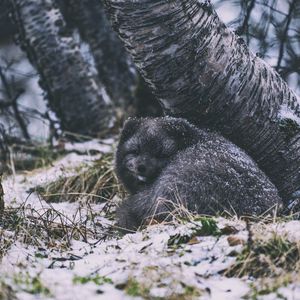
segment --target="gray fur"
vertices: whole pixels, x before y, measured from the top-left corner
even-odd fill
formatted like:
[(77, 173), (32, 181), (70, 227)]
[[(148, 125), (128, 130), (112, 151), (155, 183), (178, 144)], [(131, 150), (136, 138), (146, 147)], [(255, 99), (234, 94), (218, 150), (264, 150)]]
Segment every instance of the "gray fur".
[[(125, 125), (120, 140), (116, 155), (116, 165), (117, 175), (131, 194), (128, 198), (123, 201), (117, 212), (119, 226), (128, 229), (135, 229), (148, 219), (154, 216), (159, 221), (166, 219), (177, 204), (185, 206), (188, 210), (202, 214), (215, 214), (224, 210), (241, 215), (259, 215), (277, 205), (281, 206), (281, 201), (276, 188), (250, 157), (245, 152), (218, 134), (205, 129), (196, 128), (185, 120), (178, 118), (164, 117), (162, 118), (130, 119)], [(146, 168), (138, 167), (142, 165)], [(143, 171), (143, 175), (138, 171)]]

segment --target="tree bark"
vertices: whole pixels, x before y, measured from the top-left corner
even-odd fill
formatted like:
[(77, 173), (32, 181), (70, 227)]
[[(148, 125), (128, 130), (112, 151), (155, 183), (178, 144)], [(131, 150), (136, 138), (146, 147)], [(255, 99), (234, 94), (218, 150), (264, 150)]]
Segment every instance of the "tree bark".
[(62, 130), (94, 136), (107, 129), (113, 118), (111, 107), (111, 102), (102, 84), (95, 73), (91, 71), (90, 67), (80, 50), (79, 46), (75, 41), (71, 33), (66, 30), (65, 24), (59, 11), (55, 6), (52, 0), (11, 0), (14, 17), (18, 30), (20, 40), (32, 63), (36, 66), (41, 78), (41, 86), (46, 92), (50, 107), (57, 115), (61, 122)]
[(104, 84), (115, 105), (123, 108), (133, 104), (133, 92), (137, 85), (137, 73), (132, 61), (124, 47), (123, 43), (112, 29), (101, 0), (56, 0), (66, 20), (67, 24), (78, 29), (81, 37), (89, 46), (94, 59), (95, 65), (98, 71), (99, 78)]
[(114, 27), (121, 37), (145, 79), (152, 87), (165, 112), (170, 115), (184, 117), (201, 126), (208, 126), (218, 130), (249, 153), (277, 186), (283, 198), (288, 199), (300, 189), (300, 100), (276, 72), (259, 58), (249, 51), (242, 39), (238, 37), (221, 22), (209, 1), (199, 0), (138, 0), (104, 0)]
[(12, 23), (10, 18), (9, 16), (10, 12), (9, 7), (9, 0), (3, 0), (1, 1), (0, 2), (0, 29), (1, 27), (0, 34), (0, 44), (3, 43), (9, 42), (11, 41), (13, 36), (16, 32), (16, 28), (14, 24)]

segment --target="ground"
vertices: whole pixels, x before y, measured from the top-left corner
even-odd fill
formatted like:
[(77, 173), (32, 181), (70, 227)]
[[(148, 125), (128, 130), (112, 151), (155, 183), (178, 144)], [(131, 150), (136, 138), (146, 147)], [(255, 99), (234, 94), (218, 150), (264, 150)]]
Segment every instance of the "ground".
[[(114, 210), (123, 195), (119, 187), (114, 181), (111, 163), (114, 141), (107, 140), (100, 143), (94, 142), (82, 144), (64, 145), (70, 153), (46, 166), (29, 172), (18, 172), (5, 177), (2, 183), (4, 191), (5, 210), (2, 217), (0, 253), (1, 258), (0, 271), (0, 299), (111, 299), (279, 299), (300, 299), (300, 278), (299, 274), (300, 258), (300, 222), (289, 219), (262, 217), (255, 220), (243, 220), (233, 216), (217, 217), (195, 216), (185, 214), (168, 224), (156, 224), (135, 233), (122, 236), (114, 226)], [(101, 181), (92, 181), (93, 176), (102, 177)], [(110, 158), (110, 167), (105, 158)], [(97, 168), (99, 173), (95, 173), (95, 161)], [(89, 182), (93, 182), (92, 189)]]

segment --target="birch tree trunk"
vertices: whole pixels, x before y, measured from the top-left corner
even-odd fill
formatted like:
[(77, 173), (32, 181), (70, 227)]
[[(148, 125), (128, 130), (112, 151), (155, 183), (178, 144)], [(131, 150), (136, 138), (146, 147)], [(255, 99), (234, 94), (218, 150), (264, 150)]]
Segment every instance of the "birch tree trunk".
[(145, 79), (152, 87), (165, 112), (170, 115), (184, 117), (199, 125), (214, 127), (238, 145), (250, 153), (278, 188), (283, 198), (288, 199), (300, 191), (300, 100), (276, 72), (259, 58), (249, 51), (242, 39), (238, 37), (221, 22), (209, 1), (199, 0), (156, 0), (104, 0), (114, 27), (121, 37)]
[(1, 27), (0, 34), (0, 44), (4, 42), (4, 43), (9, 41), (11, 40), (13, 35), (16, 33), (16, 29), (9, 16), (10, 11), (9, 10), (9, 0), (3, 0), (1, 1), (0, 2), (0, 29)]
[(102, 84), (99, 80), (96, 74), (91, 71), (80, 50), (79, 46), (72, 37), (71, 33), (66, 30), (65, 24), (59, 11), (55, 6), (52, 0), (11, 0), (13, 15), (17, 26), (21, 44), (27, 53), (31, 61), (36, 67), (39, 73), (41, 86), (46, 92), (50, 107), (57, 115), (61, 122), (62, 130), (94, 136), (107, 129), (112, 120), (111, 102)]
[(135, 67), (122, 42), (117, 35), (112, 29), (101, 0), (55, 0), (59, 5), (67, 23), (74, 27), (78, 28), (81, 37), (89, 46), (101, 81), (105, 86), (114, 104), (121, 107), (126, 107), (134, 101), (133, 92), (137, 85), (137, 74)]

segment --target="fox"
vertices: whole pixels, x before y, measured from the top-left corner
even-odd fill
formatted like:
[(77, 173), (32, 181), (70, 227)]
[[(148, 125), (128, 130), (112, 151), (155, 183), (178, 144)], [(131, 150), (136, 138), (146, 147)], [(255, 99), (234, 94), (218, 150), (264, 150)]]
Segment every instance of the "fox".
[(260, 215), (275, 208), (280, 209), (282, 202), (277, 189), (267, 176), (247, 153), (218, 133), (205, 128), (199, 128), (184, 119), (165, 116), (154, 118), (131, 118), (126, 121), (121, 133), (115, 156), (115, 167), (117, 176), (130, 195), (123, 200), (117, 210), (117, 222), (118, 226), (127, 230), (136, 230), (152, 218), (159, 222), (169, 219), (174, 207), (179, 205), (194, 213), (214, 215), (226, 211), (239, 216), (254, 215)]

